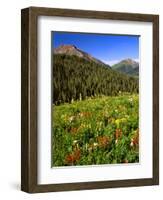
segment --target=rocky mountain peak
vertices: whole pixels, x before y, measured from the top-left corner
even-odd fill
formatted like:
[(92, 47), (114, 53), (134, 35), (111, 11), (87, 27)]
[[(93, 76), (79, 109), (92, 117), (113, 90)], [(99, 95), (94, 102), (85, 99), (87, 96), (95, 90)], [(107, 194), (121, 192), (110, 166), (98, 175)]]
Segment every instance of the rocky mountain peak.
[(125, 59), (116, 64), (112, 66), (112, 69), (116, 70), (129, 75), (138, 76), (139, 74), (139, 63), (134, 60), (130, 58), (126, 58), (128, 59)]
[(92, 61), (99, 64), (105, 65), (107, 64), (105, 64), (101, 61), (97, 59), (91, 55), (81, 50), (74, 45), (60, 45), (60, 46), (54, 49), (54, 54), (60, 54), (73, 55), (83, 58), (88, 61)]

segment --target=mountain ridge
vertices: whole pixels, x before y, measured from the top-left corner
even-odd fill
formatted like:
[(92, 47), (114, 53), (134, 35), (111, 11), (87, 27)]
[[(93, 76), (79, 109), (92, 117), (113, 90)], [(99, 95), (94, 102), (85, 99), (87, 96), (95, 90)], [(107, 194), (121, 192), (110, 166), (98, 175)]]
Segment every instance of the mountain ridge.
[(74, 45), (60, 45), (59, 47), (55, 48), (54, 49), (54, 54), (62, 54), (71, 55), (75, 55), (81, 58), (83, 58), (88, 61), (93, 61), (98, 64), (105, 65), (109, 67), (111, 66), (106, 64), (105, 63), (89, 54), (90, 53), (87, 53), (78, 48)]
[(128, 75), (133, 76), (139, 76), (139, 63), (130, 58), (126, 58), (128, 59), (121, 60), (121, 61), (117, 63), (112, 66), (112, 69)]
[(130, 58), (124, 59), (117, 63), (111, 66), (94, 57), (90, 54), (86, 52), (85, 52), (74, 45), (68, 44), (64, 44), (62, 45), (61, 45), (56, 48), (54, 48), (53, 53), (57, 55), (62, 54), (68, 55), (71, 56), (76, 56), (80, 58), (82, 58), (88, 61), (92, 62), (92, 61), (103, 66), (106, 66), (111, 69), (127, 75), (132, 76), (138, 77), (139, 75), (139, 63)]

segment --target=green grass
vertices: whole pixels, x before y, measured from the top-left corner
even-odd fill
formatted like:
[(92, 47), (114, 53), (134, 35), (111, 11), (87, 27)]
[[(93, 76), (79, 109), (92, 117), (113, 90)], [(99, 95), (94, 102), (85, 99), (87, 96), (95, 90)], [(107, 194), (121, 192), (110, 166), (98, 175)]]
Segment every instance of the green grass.
[(122, 94), (115, 97), (110, 97), (102, 96), (104, 97), (91, 98), (81, 101), (76, 101), (70, 104), (66, 103), (58, 106), (53, 106), (53, 118), (52, 153), (52, 166), (85, 165), (107, 164), (118, 163), (132, 163), (139, 162), (139, 123), (139, 97), (135, 94)]

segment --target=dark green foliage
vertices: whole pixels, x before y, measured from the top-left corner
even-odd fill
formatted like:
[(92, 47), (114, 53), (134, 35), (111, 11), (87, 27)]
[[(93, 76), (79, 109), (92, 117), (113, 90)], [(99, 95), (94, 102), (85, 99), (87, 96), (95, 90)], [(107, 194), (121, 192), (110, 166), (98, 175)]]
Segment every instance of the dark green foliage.
[(62, 54), (54, 54), (53, 57), (53, 103), (57, 105), (61, 103), (70, 102), (73, 100), (82, 100), (88, 97), (98, 96), (102, 95), (111, 96), (116, 96), (121, 92), (138, 93), (138, 80), (133, 77), (130, 77), (113, 70), (107, 66), (101, 65), (92, 61), (89, 61), (79, 57), (72, 55), (73, 56)]

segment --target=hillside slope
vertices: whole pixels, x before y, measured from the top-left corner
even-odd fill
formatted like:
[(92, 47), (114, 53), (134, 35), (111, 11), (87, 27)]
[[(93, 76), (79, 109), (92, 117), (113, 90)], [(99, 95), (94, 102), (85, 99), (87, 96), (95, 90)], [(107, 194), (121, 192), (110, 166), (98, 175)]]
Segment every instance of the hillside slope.
[(88, 97), (93, 96), (103, 95), (110, 96), (118, 95), (121, 90), (121, 92), (138, 93), (138, 80), (133, 77), (130, 77), (126, 75), (113, 70), (106, 65), (98, 63), (93, 60), (89, 60), (79, 56), (75, 55), (68, 55), (61, 53), (55, 53), (53, 56), (53, 103), (57, 105), (61, 103), (70, 102), (73, 100), (82, 100)]
[(133, 76), (139, 76), (139, 63), (131, 59), (125, 59), (127, 60), (122, 60), (122, 61), (112, 66), (112, 70), (113, 69), (122, 73)]

